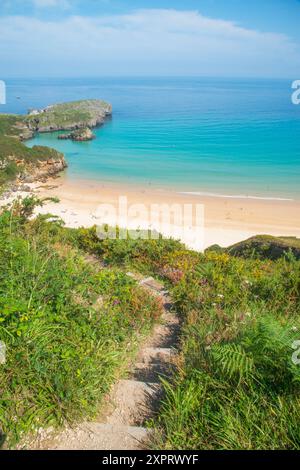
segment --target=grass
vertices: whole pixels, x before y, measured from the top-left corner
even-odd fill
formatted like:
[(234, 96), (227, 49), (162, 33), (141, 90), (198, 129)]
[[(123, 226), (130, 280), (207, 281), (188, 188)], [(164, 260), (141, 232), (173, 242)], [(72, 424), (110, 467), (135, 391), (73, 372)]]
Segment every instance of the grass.
[(300, 431), (299, 427), (300, 409), (299, 389), (300, 381), (300, 367), (292, 362), (293, 342), (299, 339), (300, 324), (298, 315), (299, 307), (300, 263), (292, 258), (275, 262), (236, 259), (225, 254), (210, 253), (203, 257), (198, 265), (184, 274), (183, 278), (173, 287), (173, 294), (176, 304), (184, 319), (181, 362), (173, 382), (166, 384), (166, 397), (159, 420), (160, 432), (159, 445), (165, 449), (300, 449)]
[(29, 148), (20, 141), (19, 136), (22, 132), (21, 128), (15, 125), (20, 122), (20, 116), (10, 115), (0, 115), (0, 190), (3, 190), (7, 184), (15, 180), (17, 176), (21, 174), (31, 166), (39, 165), (41, 161), (63, 159), (63, 154), (51, 148), (40, 146), (34, 146), (33, 148)]
[[(55, 129), (75, 129), (78, 127), (86, 127), (104, 118), (107, 112), (112, 112), (109, 104), (100, 100), (83, 100), (54, 105), (45, 112), (35, 115), (17, 116), (19, 115), (0, 114), (0, 190), (5, 188), (8, 184), (15, 180), (18, 174), (24, 173), (31, 166), (39, 165), (39, 162), (51, 159), (58, 160), (63, 160), (63, 154), (53, 149), (41, 146), (27, 147), (21, 142), (21, 138), (30, 136), (32, 132)], [(17, 165), (18, 160), (23, 162)]]
[(105, 115), (105, 110), (109, 108), (108, 103), (100, 100), (81, 100), (72, 102), (57, 104), (49, 108), (44, 112), (37, 115), (30, 115), (25, 117), (26, 124), (35, 129), (37, 127), (41, 129), (52, 127), (66, 129), (75, 127), (75, 125), (80, 123), (80, 127), (85, 127), (98, 116), (103, 112)]
[(5, 342), (7, 349), (7, 359), (5, 364), (0, 366), (0, 429), (7, 446), (13, 447), (19, 440), (40, 427), (59, 426), (66, 422), (74, 423), (82, 418), (95, 415), (103, 397), (126, 360), (134, 349), (138, 337), (146, 332), (161, 313), (161, 305), (139, 288), (134, 282), (118, 269), (96, 269), (88, 264), (80, 251), (69, 243), (73, 236), (62, 228), (60, 222), (47, 222), (45, 217), (39, 217), (34, 221), (28, 220), (36, 201), (28, 197), (22, 204), (16, 203), (13, 208), (3, 211), (0, 218), (0, 339)]
[[(129, 268), (161, 278), (169, 288), (177, 311), (182, 319), (181, 347), (176, 371), (171, 379), (164, 382), (165, 396), (158, 415), (152, 423), (156, 430), (154, 447), (163, 449), (300, 449), (300, 366), (292, 362), (293, 342), (300, 340), (300, 262), (289, 250), (276, 260), (267, 258), (268, 250), (256, 256), (253, 251), (244, 258), (217, 251), (200, 254), (186, 249), (178, 242), (171, 240), (99, 240), (95, 229), (65, 229), (59, 220), (49, 223), (47, 215), (30, 220), (33, 206), (39, 201), (28, 199), (3, 212), (0, 219), (0, 337), (8, 345), (8, 360), (0, 369), (1, 396), (0, 401), (0, 418), (2, 430), (11, 446), (34, 428), (53, 424), (57, 427), (66, 421), (75, 422), (86, 416), (93, 416), (140, 333), (147, 332), (161, 311), (160, 305), (142, 291), (123, 273)], [(84, 253), (94, 253), (108, 266), (99, 271), (85, 262)]]
[(300, 239), (295, 237), (278, 237), (267, 235), (257, 235), (255, 236), (226, 248), (222, 248), (217, 245), (215, 245), (207, 249), (207, 251), (216, 251), (231, 254), (229, 255), (244, 257), (242, 258), (247, 258), (255, 256), (257, 258), (262, 259), (266, 258), (274, 260), (281, 258), (288, 252), (292, 252), (296, 259), (300, 259)]
[(15, 115), (5, 114), (0, 114), (0, 136), (14, 135), (18, 136), (19, 134), (17, 128), (15, 127), (19, 119), (19, 116)]
[(165, 397), (159, 415), (153, 424), (157, 431), (154, 447), (165, 449), (300, 449), (300, 366), (292, 363), (293, 343), (300, 339), (300, 263), (287, 248), (277, 260), (267, 259), (268, 251), (256, 255), (255, 251), (243, 258), (213, 251), (201, 254), (186, 250), (177, 242), (164, 240), (152, 241), (110, 241), (98, 242), (93, 229), (77, 231), (76, 240), (80, 245), (118, 266), (133, 267), (164, 279), (169, 286), (176, 308), (183, 320), (180, 357), (176, 373), (170, 382), (164, 381)]
[(292, 252), (296, 259), (300, 259), (300, 239), (293, 237), (277, 237), (266, 235), (258, 235), (256, 236), (236, 244), (225, 250), (230, 254), (246, 258), (251, 257), (253, 254), (260, 259), (267, 258), (275, 260), (280, 258), (288, 251)]

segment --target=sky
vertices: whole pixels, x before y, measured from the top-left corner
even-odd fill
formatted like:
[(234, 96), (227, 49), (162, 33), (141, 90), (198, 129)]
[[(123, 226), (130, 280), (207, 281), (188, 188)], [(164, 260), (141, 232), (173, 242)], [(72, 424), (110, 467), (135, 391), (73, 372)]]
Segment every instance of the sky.
[(0, 0), (0, 79), (11, 77), (72, 77), (123, 76), (200, 76), (281, 78), (300, 79), (300, 0), (136, 0)]

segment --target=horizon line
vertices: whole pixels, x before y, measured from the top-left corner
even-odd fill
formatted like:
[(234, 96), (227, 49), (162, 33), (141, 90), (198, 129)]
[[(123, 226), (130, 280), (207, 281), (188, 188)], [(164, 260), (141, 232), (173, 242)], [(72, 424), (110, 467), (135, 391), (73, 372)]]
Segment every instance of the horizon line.
[(157, 78), (178, 79), (202, 79), (204, 78), (209, 79), (242, 80), (240, 79), (251, 80), (290, 80), (292, 81), (298, 79), (295, 77), (286, 76), (282, 77), (262, 76), (249, 76), (243, 75), (239, 76), (235, 76), (207, 75), (200, 75), (196, 74), (184, 75), (168, 75), (164, 74), (150, 75), (144, 74), (146, 75), (132, 74), (128, 75), (122, 74), (108, 74), (106, 75), (85, 75), (81, 76), (73, 75), (55, 75), (49, 76), (45, 75), (35, 76), (25, 76), (20, 75), (14, 76), (0, 76), (1, 80), (21, 80), (25, 79), (29, 80), (48, 79), (46, 80), (69, 79), (94, 79), (125, 78), (129, 79), (130, 78), (135, 79), (146, 78), (153, 79)]

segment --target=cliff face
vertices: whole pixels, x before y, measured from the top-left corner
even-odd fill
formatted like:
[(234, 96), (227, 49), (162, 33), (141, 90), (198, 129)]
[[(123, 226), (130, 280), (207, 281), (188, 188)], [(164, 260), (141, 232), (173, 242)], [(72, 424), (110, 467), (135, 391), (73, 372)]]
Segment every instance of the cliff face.
[(36, 179), (42, 178), (52, 175), (66, 167), (66, 162), (62, 153), (48, 147), (38, 146), (31, 148), (27, 147), (21, 142), (22, 138), (21, 135), (24, 130), (24, 126), (22, 122), (22, 117), (15, 115), (0, 115), (0, 193), (4, 188), (8, 188), (12, 185), (27, 178)]
[(1, 142), (4, 141), (0, 138), (0, 189), (3, 187), (9, 188), (11, 184), (16, 185), (26, 182), (43, 181), (52, 176), (62, 171), (68, 166), (63, 154), (53, 149), (47, 147), (35, 146), (31, 149), (27, 148), (20, 142), (14, 139), (11, 145), (5, 145), (4, 150), (10, 150), (9, 154), (4, 153), (1, 147)]
[(20, 166), (22, 167), (21, 173), (19, 174), (17, 179), (17, 183), (30, 183), (36, 181), (42, 181), (54, 176), (64, 170), (67, 166), (66, 162), (63, 155), (60, 159), (37, 160), (34, 164), (28, 164), (24, 165), (23, 162), (20, 162)]

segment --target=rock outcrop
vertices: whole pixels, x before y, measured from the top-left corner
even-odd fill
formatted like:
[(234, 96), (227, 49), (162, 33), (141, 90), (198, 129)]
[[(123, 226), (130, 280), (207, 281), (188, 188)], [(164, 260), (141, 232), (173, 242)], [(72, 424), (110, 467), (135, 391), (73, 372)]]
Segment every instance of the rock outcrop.
[(300, 259), (300, 239), (293, 237), (276, 237), (268, 235), (258, 235), (229, 247), (226, 251), (231, 255), (247, 258), (253, 256), (262, 259), (270, 259), (275, 260), (287, 255), (289, 252), (293, 254), (296, 259)]
[(49, 132), (62, 130), (66, 130), (70, 131), (85, 128), (93, 128), (102, 125), (105, 121), (112, 113), (112, 105), (101, 100), (82, 100), (49, 106), (42, 110), (36, 110), (32, 111), (25, 117), (24, 122), (30, 132)]
[(222, 252), (227, 253), (233, 256), (244, 258), (252, 258), (276, 260), (285, 256), (291, 253), (296, 259), (300, 259), (300, 239), (295, 237), (278, 237), (267, 235), (258, 235), (225, 248), (223, 248), (218, 245), (214, 245), (206, 249), (206, 251)]
[(44, 161), (38, 161), (33, 165), (26, 165), (25, 169), (19, 177), (18, 182), (29, 183), (37, 181), (44, 181), (51, 177), (52, 177), (64, 170), (68, 166), (64, 158), (58, 159), (60, 160), (51, 159)]
[(88, 141), (95, 139), (95, 134), (88, 128), (82, 128), (84, 129), (79, 129), (67, 134), (62, 134), (58, 136), (59, 141), (60, 140), (66, 140), (68, 139), (79, 142)]
[(28, 128), (28, 126), (22, 121), (17, 121), (14, 127), (16, 131), (19, 135), (20, 140), (23, 141), (31, 139), (34, 135), (34, 131)]

